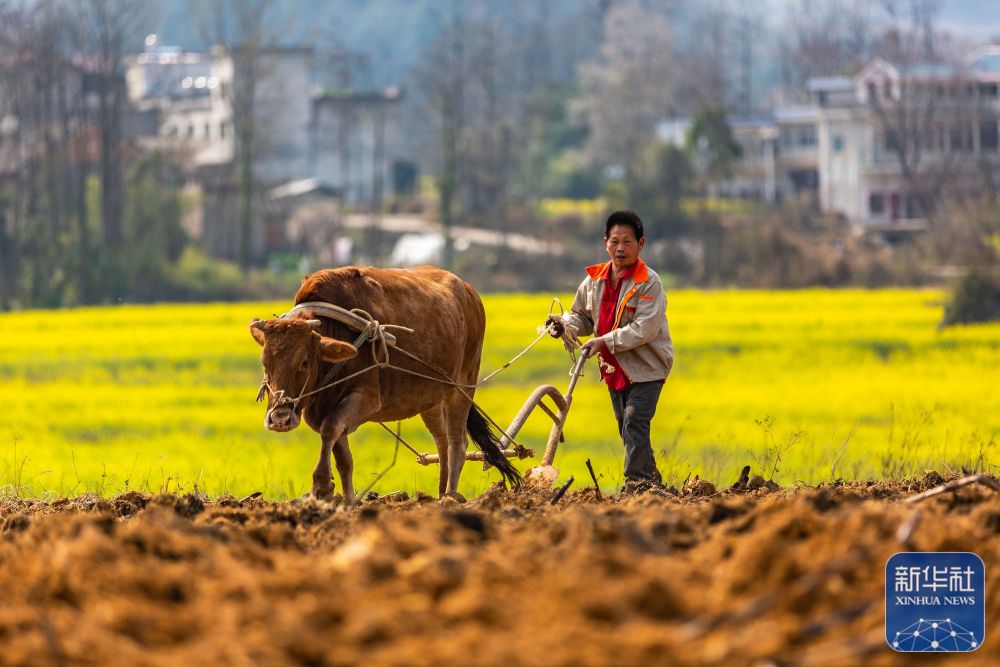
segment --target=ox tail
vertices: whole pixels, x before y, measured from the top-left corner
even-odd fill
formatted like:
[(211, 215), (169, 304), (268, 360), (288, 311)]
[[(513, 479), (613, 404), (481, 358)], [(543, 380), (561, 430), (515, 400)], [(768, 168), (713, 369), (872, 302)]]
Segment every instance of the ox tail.
[(513, 488), (520, 486), (521, 482), (521, 475), (517, 470), (503, 454), (500, 447), (500, 435), (495, 427), (488, 422), (479, 406), (473, 403), (470, 408), (467, 420), (467, 429), (470, 437), (484, 455), (485, 460), (499, 471), (505, 481)]

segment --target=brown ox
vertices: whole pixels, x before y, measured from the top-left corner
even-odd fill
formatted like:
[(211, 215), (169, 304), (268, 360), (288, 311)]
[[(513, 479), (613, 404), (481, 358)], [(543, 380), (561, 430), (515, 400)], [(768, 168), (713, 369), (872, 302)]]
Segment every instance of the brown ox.
[[(320, 497), (333, 493), (330, 457), (332, 452), (347, 501), (353, 500), (353, 462), (346, 437), (365, 422), (391, 422), (419, 415), (433, 437), (440, 457), (439, 495), (456, 494), (467, 447), (467, 433), (505, 478), (516, 485), (518, 473), (500, 451), (497, 438), (471, 400), (474, 389), (461, 390), (451, 385), (388, 368), (375, 368), (307, 397), (302, 395), (319, 388), (334, 363), (347, 361), (334, 378), (344, 378), (373, 365), (372, 342), (364, 342), (357, 351), (351, 343), (358, 334), (334, 319), (317, 319), (312, 312), (300, 312), (289, 318), (252, 321), (249, 331), (263, 348), (261, 358), (269, 397), (264, 426), (273, 431), (291, 431), (302, 419), (323, 437), (320, 456), (313, 472), (312, 493)], [(439, 376), (438, 368), (456, 383), (471, 385), (477, 382), (485, 327), (485, 312), (480, 298), (472, 287), (451, 273), (430, 266), (406, 270), (347, 267), (320, 271), (306, 278), (295, 297), (295, 303), (325, 302), (347, 309), (362, 309), (382, 324), (404, 325), (414, 333), (393, 329), (398, 347), (416, 356), (424, 365), (389, 346), (389, 363), (424, 375)], [(381, 360), (382, 348), (375, 346)]]

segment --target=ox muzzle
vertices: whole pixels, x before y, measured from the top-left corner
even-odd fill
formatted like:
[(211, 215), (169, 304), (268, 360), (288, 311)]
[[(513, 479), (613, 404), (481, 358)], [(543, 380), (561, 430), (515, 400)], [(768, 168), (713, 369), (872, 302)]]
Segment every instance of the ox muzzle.
[(265, 416), (264, 425), (269, 430), (279, 432), (287, 432), (295, 429), (300, 423), (301, 419), (299, 415), (291, 406), (285, 405), (276, 405), (268, 410)]

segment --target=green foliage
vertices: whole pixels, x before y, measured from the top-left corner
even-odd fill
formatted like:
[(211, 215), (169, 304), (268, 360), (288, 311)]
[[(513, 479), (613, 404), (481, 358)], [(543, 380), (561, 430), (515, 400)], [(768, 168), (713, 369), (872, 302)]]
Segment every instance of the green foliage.
[(732, 164), (741, 156), (742, 150), (734, 138), (722, 107), (705, 107), (696, 114), (686, 140), (686, 148), (693, 157), (708, 184), (728, 178), (731, 174)]
[(970, 270), (958, 284), (945, 307), (942, 326), (982, 322), (1000, 321), (1000, 270)]
[(171, 267), (181, 256), (187, 242), (187, 237), (181, 224), (182, 206), (180, 191), (181, 176), (177, 168), (166, 161), (160, 153), (155, 152), (146, 156), (134, 166), (130, 175), (125, 220), (127, 248), (120, 258), (113, 258), (119, 263), (123, 277), (122, 294), (127, 301), (145, 302), (167, 297), (171, 291)]
[(580, 199), (584, 200), (596, 197), (601, 193), (601, 181), (600, 174), (592, 167), (585, 164), (582, 154), (572, 150), (567, 150), (550, 158), (545, 165), (542, 178), (540, 191), (544, 196), (554, 198)]
[(521, 194), (529, 198), (553, 197), (558, 198), (594, 198), (600, 193), (601, 180), (596, 168), (586, 163), (582, 149), (588, 133), (587, 125), (572, 118), (569, 112), (569, 105), (574, 91), (567, 87), (552, 86), (538, 89), (530, 97), (527, 107), (528, 126), (526, 140), (526, 154), (520, 187)]
[(171, 268), (170, 277), (171, 286), (177, 299), (193, 301), (212, 300), (230, 300), (248, 297), (243, 271), (236, 263), (212, 258), (193, 247), (188, 247), (183, 252), (177, 263)]

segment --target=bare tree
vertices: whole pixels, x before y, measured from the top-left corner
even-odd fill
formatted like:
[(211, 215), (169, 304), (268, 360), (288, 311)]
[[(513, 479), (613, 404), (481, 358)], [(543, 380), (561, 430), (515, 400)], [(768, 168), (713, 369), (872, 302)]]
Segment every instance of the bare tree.
[(120, 252), (124, 238), (123, 230), (124, 192), (124, 168), (122, 156), (123, 132), (122, 124), (126, 95), (124, 72), (124, 59), (127, 49), (145, 33), (152, 17), (149, 4), (126, 0), (88, 0), (83, 3), (69, 3), (76, 7), (84, 52), (92, 54), (95, 84), (96, 116), (100, 148), (99, 172), (101, 183), (101, 214), (105, 249), (112, 257)]
[(790, 94), (803, 94), (806, 81), (811, 78), (844, 74), (853, 69), (857, 69), (870, 58), (874, 27), (871, 3), (866, 0), (804, 0), (790, 9), (786, 21), (788, 27), (778, 42), (777, 57), (781, 68), (782, 82)]
[(257, 190), (255, 168), (266, 137), (259, 129), (261, 118), (259, 89), (267, 75), (267, 67), (264, 56), (267, 50), (276, 44), (281, 22), (277, 0), (243, 0), (233, 3), (222, 0), (195, 0), (195, 8), (200, 17), (202, 33), (226, 56), (232, 59), (233, 73), (231, 100), (235, 142), (236, 177), (238, 184), (238, 222), (239, 238), (237, 252), (238, 261), (244, 272), (250, 269), (252, 258), (254, 207)]
[(452, 267), (454, 262), (452, 231), (454, 225), (456, 196), (459, 187), (460, 171), (460, 143), (465, 124), (465, 97), (467, 85), (466, 36), (464, 29), (464, 17), (457, 4), (453, 8), (448, 24), (425, 51), (415, 73), (417, 82), (438, 126), (441, 166), (438, 178), (439, 202), (439, 214), (444, 240), (444, 264), (446, 268)]
[[(338, 119), (336, 136), (333, 141), (338, 157), (341, 188), (343, 197), (347, 197), (352, 183), (351, 173), (351, 139), (355, 129), (356, 119), (353, 105), (349, 103), (349, 97), (361, 78), (367, 73), (370, 66), (370, 57), (366, 54), (349, 48), (332, 32), (326, 39), (317, 56), (319, 83), (335, 91), (344, 97), (343, 103), (338, 105)], [(317, 141), (324, 142), (324, 137), (317, 137)]]
[[(96, 298), (93, 280), (96, 268), (109, 266), (114, 256), (107, 246), (99, 254), (91, 245), (84, 188), (91, 163), (91, 115), (84, 95), (92, 81), (99, 80), (103, 71), (91, 43), (80, 40), (88, 34), (80, 29), (88, 26), (62, 2), (44, 2), (11, 8), (3, 15), (0, 43), (3, 64), (0, 73), (5, 95), (0, 96), (3, 138), (2, 167), (14, 176), (14, 187), (5, 193), (0, 234), (0, 300), (8, 303), (19, 296), (27, 303), (61, 304), (67, 297), (86, 304)], [(121, 200), (121, 192), (101, 191), (111, 209)]]
[(626, 0), (610, 7), (605, 17), (605, 31), (599, 60), (581, 67), (580, 74), (582, 87), (581, 106), (588, 119), (591, 131), (589, 148), (592, 159), (599, 163), (623, 165), (626, 188), (634, 191), (642, 181), (641, 167), (657, 122), (668, 116), (672, 107), (674, 87), (677, 81), (677, 68), (674, 60), (670, 25), (660, 5), (639, 0)]
[(941, 4), (936, 0), (883, 0), (882, 7), (887, 19), (883, 33), (874, 41), (873, 50), (890, 64), (885, 67), (876, 67), (863, 83), (868, 107), (875, 121), (881, 150), (894, 157), (899, 167), (905, 190), (903, 206), (908, 217), (930, 215), (944, 192), (955, 183), (961, 170), (956, 168), (963, 159), (972, 155), (976, 141), (978, 84), (966, 75), (959, 61), (938, 46), (934, 25)]

